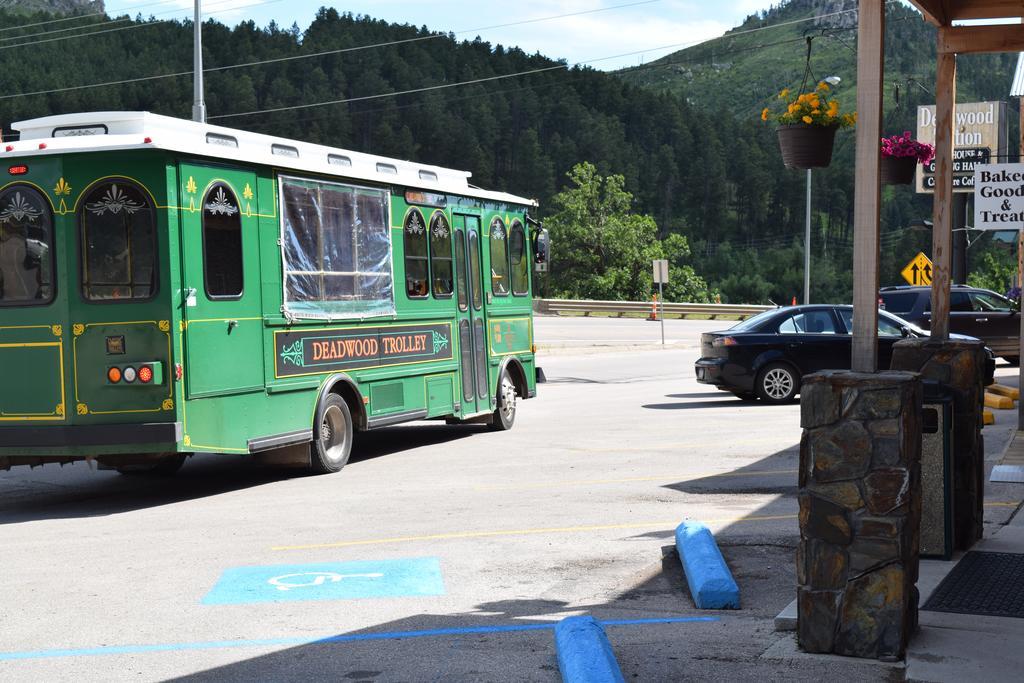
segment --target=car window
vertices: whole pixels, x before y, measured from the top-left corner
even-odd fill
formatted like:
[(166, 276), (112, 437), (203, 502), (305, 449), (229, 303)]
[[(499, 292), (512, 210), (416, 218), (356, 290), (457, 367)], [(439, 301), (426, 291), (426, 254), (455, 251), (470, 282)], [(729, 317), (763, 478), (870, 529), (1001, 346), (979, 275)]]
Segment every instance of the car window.
[(802, 333), (819, 334), (837, 334), (831, 314), (827, 311), (808, 311), (790, 316), (780, 323), (778, 330), (780, 334), (798, 334)]
[(888, 293), (882, 292), (881, 297), (885, 305), (885, 309), (897, 313), (908, 313), (912, 311), (919, 295), (915, 292), (896, 292)]
[[(878, 321), (878, 334), (881, 336), (903, 336), (903, 325), (879, 312)], [(839, 313), (847, 330), (852, 334), (853, 324), (853, 313), (852, 309), (840, 309)]]
[(1009, 301), (991, 293), (983, 292), (973, 292), (969, 294), (973, 304), (973, 310), (985, 312), (996, 311), (1008, 312), (1013, 310)]
[(970, 312), (974, 310), (971, 300), (967, 292), (957, 291), (955, 292), (951, 292), (950, 299), (950, 312)]

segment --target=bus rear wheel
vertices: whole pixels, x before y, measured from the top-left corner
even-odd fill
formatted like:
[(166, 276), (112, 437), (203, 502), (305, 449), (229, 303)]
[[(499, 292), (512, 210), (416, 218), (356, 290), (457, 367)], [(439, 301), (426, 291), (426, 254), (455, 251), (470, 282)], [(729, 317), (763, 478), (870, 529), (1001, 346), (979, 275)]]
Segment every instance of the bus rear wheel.
[(318, 406), (311, 449), (310, 466), (311, 471), (317, 474), (335, 473), (341, 470), (349, 460), (353, 437), (353, 427), (350, 409), (345, 401), (338, 394), (330, 393), (325, 395)]
[(507, 371), (503, 371), (498, 384), (497, 406), (491, 417), (490, 427), (495, 430), (502, 431), (511, 429), (514, 424), (516, 415), (516, 392), (514, 384)]

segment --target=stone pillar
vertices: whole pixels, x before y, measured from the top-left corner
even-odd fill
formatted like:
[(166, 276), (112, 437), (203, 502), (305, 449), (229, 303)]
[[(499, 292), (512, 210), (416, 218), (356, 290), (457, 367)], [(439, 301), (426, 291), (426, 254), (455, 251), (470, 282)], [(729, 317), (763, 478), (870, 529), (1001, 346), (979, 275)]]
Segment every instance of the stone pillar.
[(982, 435), (985, 367), (987, 355), (981, 341), (951, 340), (936, 343), (929, 339), (907, 339), (896, 343), (893, 348), (891, 369), (918, 372), (923, 380), (935, 380), (953, 390), (953, 414), (952, 475), (954, 479), (954, 520), (953, 529), (955, 548), (963, 550), (968, 549), (983, 536), (984, 452)]
[(799, 491), (801, 541), (797, 553), (798, 601), (798, 642), (805, 651), (884, 659), (901, 658), (917, 619), (918, 598), (916, 590), (921, 503), (920, 479), (922, 389), (917, 374), (903, 372), (863, 373), (827, 371), (804, 377), (801, 392), (801, 425), (804, 429), (800, 450)]

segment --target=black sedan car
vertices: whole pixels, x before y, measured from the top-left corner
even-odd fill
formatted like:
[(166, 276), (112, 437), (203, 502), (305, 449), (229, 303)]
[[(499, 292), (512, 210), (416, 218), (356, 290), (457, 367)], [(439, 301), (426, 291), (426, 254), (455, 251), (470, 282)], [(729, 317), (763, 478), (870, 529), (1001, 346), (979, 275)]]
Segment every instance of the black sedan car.
[[(828, 369), (849, 369), (851, 361), (852, 305), (804, 305), (770, 310), (740, 322), (727, 330), (701, 334), (702, 357), (695, 364), (697, 382), (714, 385), (745, 400), (759, 399), (771, 403), (788, 403), (798, 394), (802, 375)], [(929, 335), (926, 331), (881, 309), (878, 313), (878, 368), (889, 368), (893, 343), (906, 337), (923, 337)], [(988, 348), (987, 378), (991, 378), (994, 367), (993, 353)], [(970, 339), (961, 335), (950, 335), (955, 338)]]

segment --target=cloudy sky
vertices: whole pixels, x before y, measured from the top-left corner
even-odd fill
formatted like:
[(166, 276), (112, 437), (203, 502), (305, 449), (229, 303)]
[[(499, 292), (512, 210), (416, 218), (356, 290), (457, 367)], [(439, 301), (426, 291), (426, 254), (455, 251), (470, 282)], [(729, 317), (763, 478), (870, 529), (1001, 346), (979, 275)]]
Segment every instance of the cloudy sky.
[[(748, 15), (773, 4), (771, 0), (726, 0), (720, 3), (701, 0), (490, 0), (481, 3), (464, 0), (352, 0), (334, 5), (339, 11), (364, 14), (396, 23), (408, 23), (457, 34), (460, 39), (479, 37), (492, 43), (516, 45), (531, 53), (538, 51), (552, 58), (564, 58), (570, 63), (584, 63), (605, 70), (644, 63), (687, 46), (717, 36), (738, 24)], [(305, 30), (319, 7), (328, 4), (321, 0), (203, 0), (204, 15), (230, 25), (249, 18), (262, 26), (273, 20), (286, 27), (296, 23)], [(107, 14), (137, 13), (162, 19), (191, 16), (192, 0), (107, 0)]]

